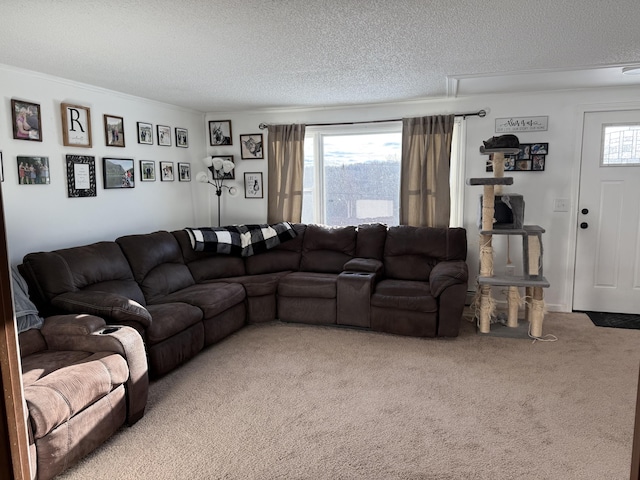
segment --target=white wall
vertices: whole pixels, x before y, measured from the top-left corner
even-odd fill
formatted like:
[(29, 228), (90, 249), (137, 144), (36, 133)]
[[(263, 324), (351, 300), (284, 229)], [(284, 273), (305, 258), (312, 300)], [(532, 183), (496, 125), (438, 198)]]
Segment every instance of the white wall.
[[(469, 112), (485, 109), (489, 112), (485, 118), (469, 117), (466, 121), (466, 163), (465, 178), (487, 176), (485, 169), (486, 156), (480, 155), (478, 149), (482, 142), (494, 135), (495, 119), (516, 116), (549, 116), (549, 131), (517, 134), (522, 143), (549, 142), (549, 149), (544, 172), (509, 172), (514, 178), (514, 186), (504, 188), (506, 192), (521, 193), (525, 200), (525, 224), (539, 224), (547, 230), (543, 237), (544, 255), (544, 274), (552, 286), (544, 292), (549, 310), (571, 311), (574, 252), (576, 231), (582, 113), (585, 109), (620, 108), (636, 103), (640, 105), (640, 87), (625, 87), (620, 88), (500, 95), (339, 108), (268, 110), (256, 112), (232, 113), (216, 112), (207, 115), (207, 120), (232, 119), (234, 147), (209, 147), (208, 153), (236, 154), (237, 178), (242, 178), (242, 171), (263, 171), (266, 190), (266, 160), (239, 160), (239, 134), (259, 132), (258, 125), (262, 123), (317, 123), (396, 119), (407, 116)], [(465, 187), (464, 214), (469, 244), (470, 290), (474, 289), (478, 260), (477, 209), (482, 187)], [(223, 215), (225, 223), (262, 222), (266, 220), (266, 197), (262, 200), (240, 198), (229, 203)], [(506, 264), (506, 237), (494, 237), (495, 269), (498, 273)], [(511, 260), (520, 267), (521, 240), (517, 237), (511, 237)], [(570, 199), (570, 212), (553, 212), (553, 203), (556, 198)]]
[[(0, 83), (2, 94), (2, 113), (0, 117), (0, 150), (3, 156), (4, 180), (1, 184), (10, 262), (15, 265), (29, 252), (68, 247), (103, 240), (112, 240), (121, 235), (175, 229), (191, 226), (210, 225), (210, 192), (207, 185), (195, 183), (195, 175), (205, 154), (205, 131), (202, 113), (73, 82), (0, 65)], [(68, 153), (95, 156), (97, 179), (97, 197), (68, 198), (67, 193), (65, 158)], [(60, 102), (87, 106), (91, 111), (93, 148), (63, 147)], [(11, 98), (40, 104), (42, 119), (42, 142), (15, 140), (12, 133)], [(106, 157), (134, 158), (135, 162), (135, 189), (103, 189), (102, 159)], [(19, 185), (16, 160), (16, 156), (48, 156), (50, 167), (50, 185)], [(158, 161), (181, 162), (192, 163), (192, 182), (161, 182)], [(124, 117), (125, 148), (105, 146), (103, 113)], [(154, 127), (154, 145), (142, 145), (137, 142), (137, 121), (152, 123)], [(140, 182), (139, 160), (154, 160), (156, 164), (156, 182)], [(155, 131), (156, 124), (171, 126), (172, 132), (172, 147), (158, 146)], [(189, 148), (175, 147), (174, 127), (187, 128), (189, 136)]]

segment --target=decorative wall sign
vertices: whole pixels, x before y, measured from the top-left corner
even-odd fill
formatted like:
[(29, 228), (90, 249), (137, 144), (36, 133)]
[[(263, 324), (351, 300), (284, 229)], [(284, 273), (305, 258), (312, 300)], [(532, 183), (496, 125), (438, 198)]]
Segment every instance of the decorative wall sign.
[(90, 108), (81, 106), (61, 103), (61, 110), (63, 130), (63, 146), (69, 146), (92, 148)]
[(245, 194), (245, 198), (263, 198), (262, 172), (244, 172)]
[(520, 132), (547, 131), (548, 127), (548, 116), (538, 116), (534, 117), (520, 117), (498, 118), (495, 121), (495, 133)]
[(93, 197), (97, 196), (96, 181), (95, 156), (66, 155), (67, 175), (68, 197), (72, 198), (85, 197)]

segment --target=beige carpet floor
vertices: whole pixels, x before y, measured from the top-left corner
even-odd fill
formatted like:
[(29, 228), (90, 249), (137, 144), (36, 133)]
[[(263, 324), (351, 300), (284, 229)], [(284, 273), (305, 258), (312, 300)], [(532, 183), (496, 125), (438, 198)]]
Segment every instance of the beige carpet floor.
[(136, 426), (122, 429), (108, 442), (59, 478), (68, 480), (103, 479), (453, 479), (505, 479), (612, 480), (629, 478), (634, 413), (640, 355), (640, 331), (595, 327), (586, 315), (549, 313), (543, 331), (558, 336), (557, 343), (479, 336), (471, 323), (465, 321), (458, 339), (416, 339), (349, 329), (276, 323), (247, 327), (151, 385), (147, 414)]

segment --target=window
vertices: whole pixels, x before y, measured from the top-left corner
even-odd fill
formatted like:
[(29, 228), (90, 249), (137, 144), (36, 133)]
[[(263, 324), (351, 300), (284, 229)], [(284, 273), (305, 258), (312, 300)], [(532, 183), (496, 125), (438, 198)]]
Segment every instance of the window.
[(619, 166), (640, 165), (640, 125), (636, 124), (611, 124), (603, 126), (601, 161), (601, 166)]
[[(393, 225), (399, 225), (399, 204), (402, 122), (391, 122), (381, 124), (332, 126), (328, 127), (306, 127), (305, 148), (302, 222), (339, 226), (378, 222)], [(464, 166), (460, 160), (464, 157), (464, 136), (461, 131), (462, 119), (456, 119), (452, 144), (451, 177), (451, 226), (462, 226), (462, 215), (464, 184)]]
[(399, 201), (401, 146), (401, 122), (363, 126), (308, 127), (305, 139), (304, 187), (302, 223), (318, 223), (339, 226), (378, 222), (396, 226), (399, 221)]

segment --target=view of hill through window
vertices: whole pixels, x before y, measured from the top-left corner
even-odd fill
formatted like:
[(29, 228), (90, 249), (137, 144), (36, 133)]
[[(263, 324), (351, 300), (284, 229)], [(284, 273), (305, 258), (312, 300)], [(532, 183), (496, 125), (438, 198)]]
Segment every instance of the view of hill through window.
[(400, 181), (401, 135), (400, 131), (382, 133), (350, 134), (307, 134), (305, 141), (304, 190), (302, 222), (307, 223), (322, 223), (335, 226), (377, 222), (393, 225), (399, 224), (399, 195)]

